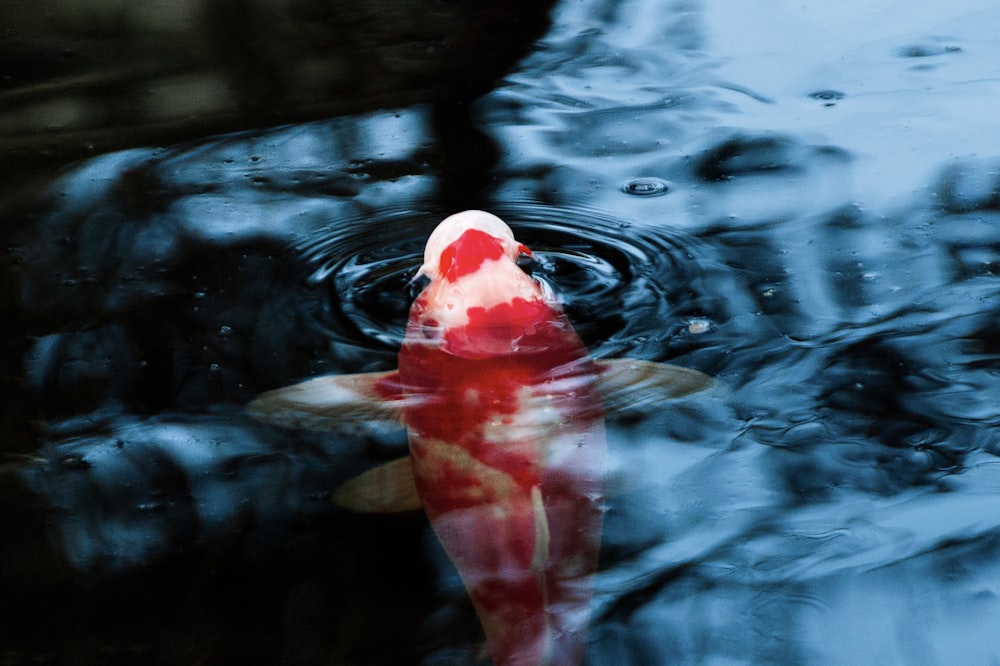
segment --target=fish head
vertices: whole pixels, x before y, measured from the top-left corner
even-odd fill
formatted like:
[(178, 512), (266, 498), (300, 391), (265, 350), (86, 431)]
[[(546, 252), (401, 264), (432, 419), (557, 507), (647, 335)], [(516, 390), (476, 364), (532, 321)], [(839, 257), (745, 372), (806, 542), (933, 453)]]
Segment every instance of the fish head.
[(531, 255), (530, 249), (516, 241), (510, 227), (498, 217), (484, 211), (470, 210), (449, 216), (438, 225), (429, 237), (425, 247), (424, 262), (417, 276), (429, 277), (432, 281), (439, 279), (455, 282), (465, 276), (484, 268), (485, 262), (506, 260), (515, 263), (521, 254)]
[(536, 333), (542, 327), (564, 327), (562, 311), (551, 292), (523, 271), (516, 261), (523, 254), (531, 255), (531, 250), (515, 239), (512, 231), (500, 218), (482, 211), (468, 211), (447, 217), (432, 233), (427, 242), (423, 264), (418, 275), (425, 276), (431, 280), (412, 305), (407, 341), (432, 346), (446, 353), (472, 358), (510, 354), (524, 349), (520, 346), (532, 338), (538, 344), (551, 344), (553, 340), (540, 338)]

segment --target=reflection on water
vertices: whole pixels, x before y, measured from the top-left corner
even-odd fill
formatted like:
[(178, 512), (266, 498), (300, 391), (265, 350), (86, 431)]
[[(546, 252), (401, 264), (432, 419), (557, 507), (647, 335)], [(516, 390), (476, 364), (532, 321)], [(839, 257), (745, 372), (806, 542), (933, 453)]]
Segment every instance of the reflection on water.
[[(997, 10), (969, 0), (930, 10), (892, 1), (865, 8), (788, 2), (737, 12), (727, 3), (659, 0), (557, 2), (550, 29), (532, 50), (532, 26), (516, 52), (531, 53), (471, 107), (488, 82), (461, 99), (496, 144), (485, 163), (455, 147), (466, 134), (442, 132), (441, 92), (340, 106), (339, 92), (287, 125), (219, 136), (211, 132), (277, 124), (233, 104), (179, 134), (123, 131), (124, 143), (94, 143), (96, 156), (46, 180), (45, 196), (25, 200), (15, 178), (7, 180), (3, 327), (5, 456), (0, 470), (3, 578), (11, 598), (0, 611), (0, 644), (11, 663), (124, 663), (155, 654), (168, 663), (254, 661), (297, 663), (474, 663), (482, 638), (461, 584), (420, 516), (359, 516), (333, 510), (328, 495), (339, 482), (404, 450), (405, 434), (349, 423), (328, 434), (291, 432), (251, 421), (241, 407), (263, 391), (322, 373), (393, 368), (426, 234), (458, 200), (476, 200), (505, 218), (537, 255), (525, 268), (559, 295), (574, 326), (596, 357), (632, 356), (686, 365), (719, 377), (725, 388), (608, 424), (608, 503), (587, 663), (987, 663), (1000, 652), (996, 636), (1000, 361), (1000, 180), (990, 108), (995, 92)], [(105, 129), (128, 126), (105, 108), (131, 99), (121, 86), (31, 88), (45, 77), (23, 66), (3, 93), (26, 118), (29, 98), (71, 106), (94, 95)], [(61, 142), (98, 126), (81, 122), (52, 130), (26, 124), (24, 150), (50, 138), (53, 164), (82, 154)], [(313, 26), (352, 26), (358, 44), (389, 43), (360, 16), (345, 24), (333, 8), (328, 16), (285, 15), (272, 29), (281, 35), (309, 16)], [(198, 48), (172, 64), (212, 76), (272, 56), (250, 38), (247, 55), (214, 67)], [(101, 75), (119, 77), (98, 50), (110, 44), (95, 28), (60, 72), (71, 81), (87, 56)], [(339, 71), (330, 58), (303, 55), (283, 78)], [(270, 32), (263, 3), (229, 39)], [(309, 31), (301, 45), (274, 42), (274, 49), (316, 54), (324, 39)], [(395, 48), (439, 39), (396, 31), (385, 55)], [(54, 53), (47, 42), (25, 38), (3, 48)], [(104, 153), (106, 146), (169, 142), (170, 147)], [(268, 68), (246, 85), (271, 85)], [(480, 175), (455, 179), (471, 163)]]

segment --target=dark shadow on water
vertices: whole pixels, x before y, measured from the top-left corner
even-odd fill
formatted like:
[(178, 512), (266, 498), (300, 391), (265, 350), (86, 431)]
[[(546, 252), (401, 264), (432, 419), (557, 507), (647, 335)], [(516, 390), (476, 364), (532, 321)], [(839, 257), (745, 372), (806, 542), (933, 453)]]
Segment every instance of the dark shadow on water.
[(445, 177), (444, 206), (451, 209), (472, 203), (497, 155), (497, 148), (474, 124), (468, 107), (524, 56), (547, 29), (553, 0), (493, 2), (418, 0), (335, 1), (297, 0), (280, 4), (257, 0), (185, 0), (162, 7), (66, 3), (25, 11), (23, 7), (0, 9), (0, 21), (6, 32), (0, 51), (4, 66), (0, 100), (0, 173), (24, 175), (29, 168), (53, 166), (128, 147), (171, 144), (207, 135), (422, 104), (433, 106), (433, 162)]
[[(270, 230), (270, 217), (244, 240), (226, 241), (228, 228), (206, 236), (189, 224), (218, 219), (226, 198), (239, 202), (231, 228), (240, 229), (260, 192), (276, 198), (268, 213), (281, 218), (283, 201), (322, 202), (320, 213), (305, 213), (312, 228), (337, 217), (334, 203), (360, 197), (365, 189), (416, 179), (427, 207), (444, 211), (479, 206), (500, 150), (473, 118), (471, 106), (526, 54), (547, 29), (553, 0), (457, 1), (184, 0), (159, 6), (60, 2), (0, 8), (4, 37), (0, 45), (0, 226), (7, 260), (0, 274), (0, 422), (5, 436), (0, 467), (0, 588), (0, 660), (4, 663), (369, 663), (414, 663), (413, 645), (436, 640), (415, 635), (433, 609), (426, 560), (419, 556), (427, 523), (419, 514), (373, 520), (333, 513), (328, 496), (338, 477), (359, 471), (357, 465), (324, 448), (339, 441), (299, 441), (280, 431), (240, 426), (242, 405), (260, 391), (301, 377), (357, 364), (360, 351), (345, 343), (331, 358), (323, 309), (343, 297), (306, 284), (308, 269), (294, 263), (287, 232)], [(203, 452), (230, 441), (237, 449), (194, 476), (209, 481), (213, 501), (170, 449), (184, 440)], [(111, 154), (109, 167), (62, 182), (74, 190), (41, 194), (69, 164)], [(399, 446), (399, 437), (339, 435), (353, 452)], [(273, 138), (305, 142), (326, 164), (302, 166), (300, 150), (275, 151), (266, 142)], [(382, 121), (398, 109), (408, 123), (403, 149)], [(380, 583), (359, 587), (354, 578), (359, 565), (384, 571)], [(82, 529), (83, 542), (49, 530), (65, 520)], [(164, 528), (159, 536), (113, 527), (136, 521)], [(96, 462), (97, 451), (110, 443), (124, 467)], [(392, 204), (392, 189), (386, 199), (358, 203), (351, 216)], [(228, 506), (219, 533), (211, 526), (217, 500)], [(284, 488), (275, 497), (253, 497), (250, 486)], [(374, 119), (369, 136), (353, 126), (365, 114)], [(26, 465), (39, 472), (44, 490), (21, 474)], [(39, 503), (39, 494), (63, 493), (63, 500)], [(385, 626), (404, 626), (386, 645)], [(204, 209), (178, 210), (192, 200)]]

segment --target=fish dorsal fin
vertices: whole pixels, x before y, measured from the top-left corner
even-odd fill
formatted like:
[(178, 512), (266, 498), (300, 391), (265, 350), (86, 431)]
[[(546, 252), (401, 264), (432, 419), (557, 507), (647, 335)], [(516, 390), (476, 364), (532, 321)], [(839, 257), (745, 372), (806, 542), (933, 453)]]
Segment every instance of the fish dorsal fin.
[(332, 497), (334, 504), (342, 508), (361, 513), (394, 513), (415, 510), (421, 508), (413, 473), (410, 457), (406, 456), (375, 467), (341, 484), (334, 492)]

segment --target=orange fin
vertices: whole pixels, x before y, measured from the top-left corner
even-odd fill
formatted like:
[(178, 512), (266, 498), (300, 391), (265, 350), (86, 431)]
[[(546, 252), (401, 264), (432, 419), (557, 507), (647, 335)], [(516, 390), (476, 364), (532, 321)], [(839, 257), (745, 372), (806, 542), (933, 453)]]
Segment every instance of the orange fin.
[(395, 513), (416, 510), (421, 508), (409, 455), (375, 467), (341, 484), (333, 493), (333, 503), (342, 508), (361, 513)]
[(716, 380), (710, 376), (693, 369), (650, 361), (624, 358), (596, 361), (599, 371), (598, 384), (603, 399), (606, 415), (612, 416), (616, 414), (644, 411), (658, 407), (662, 401), (684, 397), (717, 386)]
[[(248, 413), (260, 420), (285, 427), (321, 430), (367, 425), (398, 427), (402, 421), (403, 396), (397, 371), (323, 376), (262, 394), (247, 406)], [(612, 359), (595, 361), (599, 371), (598, 382), (607, 415), (644, 411), (656, 407), (664, 401), (683, 397), (716, 386), (717, 382), (706, 374), (684, 367), (637, 359)]]
[[(402, 394), (397, 371), (323, 376), (262, 394), (247, 406), (248, 413), (260, 420), (285, 427), (323, 430), (357, 426), (401, 427)], [(649, 361), (630, 359), (596, 361), (599, 372), (598, 381), (607, 415), (646, 411), (658, 407), (663, 401), (683, 397), (718, 385), (712, 377), (692, 369)], [(393, 513), (417, 510), (421, 507), (413, 476), (411, 463), (408, 456), (375, 467), (345, 482), (335, 489), (332, 501), (339, 507), (361, 513)]]
[(396, 371), (389, 372), (327, 375), (264, 393), (247, 405), (247, 412), (257, 419), (285, 427), (323, 430), (354, 425), (379, 424), (399, 427), (403, 400)]

